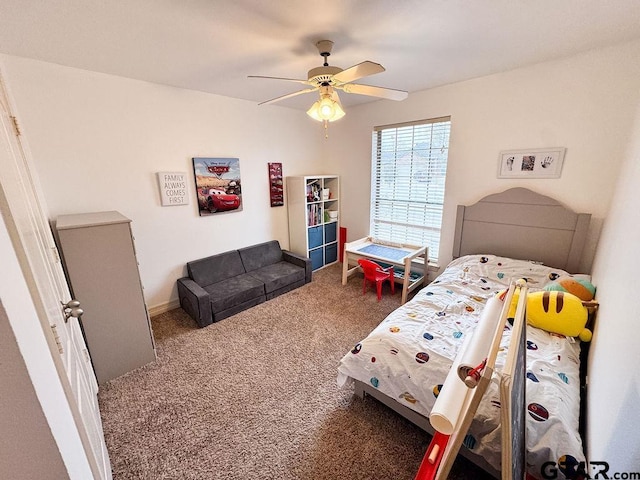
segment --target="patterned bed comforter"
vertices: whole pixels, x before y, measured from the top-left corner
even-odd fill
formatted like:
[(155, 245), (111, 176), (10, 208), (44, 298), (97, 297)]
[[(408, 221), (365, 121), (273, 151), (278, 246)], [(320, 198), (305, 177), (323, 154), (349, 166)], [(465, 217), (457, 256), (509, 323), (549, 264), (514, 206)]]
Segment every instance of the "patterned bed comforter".
[[(530, 291), (539, 290), (551, 280), (567, 272), (531, 262), (490, 255), (470, 255), (454, 260), (436, 280), (417, 293), (412, 300), (393, 312), (342, 358), (338, 370), (338, 383), (342, 386), (356, 379), (371, 385), (386, 395), (427, 417), (457, 353), (466, 337), (472, 334), (488, 297), (508, 287), (511, 280), (526, 278)], [(558, 478), (573, 478), (571, 473), (584, 458), (581, 439), (578, 432), (580, 397), (579, 360), (580, 345), (578, 341), (527, 326), (526, 430), (528, 451), (527, 461), (529, 473), (540, 479), (544, 462), (555, 462), (561, 465)], [(506, 359), (506, 347), (511, 339), (508, 325), (504, 332), (493, 378), (479, 408), (464, 443), (471, 451), (483, 457), (499, 471), (501, 458), (499, 376)]]

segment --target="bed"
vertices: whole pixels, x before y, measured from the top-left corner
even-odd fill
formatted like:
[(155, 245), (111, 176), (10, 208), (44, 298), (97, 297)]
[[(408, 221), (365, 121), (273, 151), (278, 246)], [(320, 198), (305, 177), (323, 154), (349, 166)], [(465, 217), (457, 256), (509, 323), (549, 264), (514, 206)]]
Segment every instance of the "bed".
[[(558, 276), (577, 272), (591, 215), (575, 213), (554, 200), (523, 188), (516, 188), (488, 196), (474, 205), (458, 207), (454, 248), (454, 259), (436, 279), (386, 318), (364, 339), (360, 340), (342, 359), (338, 368), (338, 383), (343, 386), (354, 383), (357, 396), (371, 395), (430, 433), (435, 433), (427, 418), (461, 345), (472, 333), (489, 298), (508, 287), (512, 280), (525, 277), (529, 291), (538, 290)], [(526, 334), (526, 413), (527, 471), (535, 478), (541, 478), (545, 462), (561, 463), (568, 467), (558, 469), (558, 478), (571, 478), (571, 469), (585, 460), (579, 429), (581, 378), (579, 341), (526, 326)], [(511, 332), (507, 325), (501, 341), (494, 374), (466, 436), (460, 453), (498, 478), (501, 470), (501, 448), (499, 373), (505, 361)]]

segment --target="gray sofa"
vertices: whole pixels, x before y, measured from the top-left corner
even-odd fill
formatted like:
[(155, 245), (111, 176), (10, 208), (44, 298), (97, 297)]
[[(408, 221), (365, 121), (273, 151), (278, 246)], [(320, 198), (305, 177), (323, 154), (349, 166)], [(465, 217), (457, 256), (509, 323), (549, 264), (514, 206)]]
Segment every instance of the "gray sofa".
[(281, 249), (279, 242), (275, 240), (240, 249), (226, 252), (187, 263), (188, 277), (178, 279), (177, 284), (180, 306), (202, 327), (230, 316), (310, 282), (312, 274), (311, 261), (307, 258)]

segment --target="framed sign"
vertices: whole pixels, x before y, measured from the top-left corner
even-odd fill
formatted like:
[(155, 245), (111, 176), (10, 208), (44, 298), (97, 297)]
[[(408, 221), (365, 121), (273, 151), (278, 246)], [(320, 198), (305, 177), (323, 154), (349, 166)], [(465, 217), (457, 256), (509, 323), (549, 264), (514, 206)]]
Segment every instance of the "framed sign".
[(504, 151), (500, 152), (498, 163), (497, 178), (560, 178), (565, 152), (565, 147), (559, 147), (557, 148)]
[(193, 165), (197, 197), (200, 216), (207, 216), (220, 213), (242, 211), (241, 177), (240, 179), (239, 158), (225, 158), (193, 157)]
[(162, 206), (188, 205), (189, 201), (187, 187), (186, 172), (157, 172), (158, 181), (160, 192)]

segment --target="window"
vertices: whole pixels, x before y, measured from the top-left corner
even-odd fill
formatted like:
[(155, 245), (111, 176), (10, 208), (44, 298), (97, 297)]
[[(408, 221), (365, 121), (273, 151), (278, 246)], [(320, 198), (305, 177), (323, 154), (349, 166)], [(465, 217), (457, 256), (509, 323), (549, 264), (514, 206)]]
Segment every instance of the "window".
[(450, 132), (450, 117), (441, 118), (387, 126), (375, 127), (372, 140), (372, 169), (371, 236), (380, 241), (429, 246), (429, 261), (437, 263), (439, 250)]

